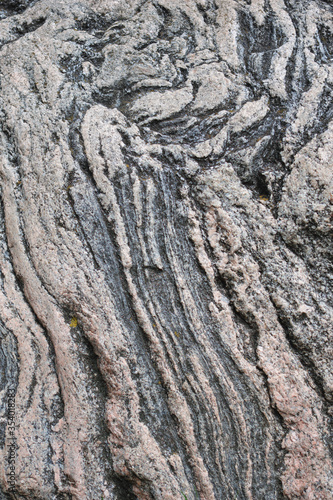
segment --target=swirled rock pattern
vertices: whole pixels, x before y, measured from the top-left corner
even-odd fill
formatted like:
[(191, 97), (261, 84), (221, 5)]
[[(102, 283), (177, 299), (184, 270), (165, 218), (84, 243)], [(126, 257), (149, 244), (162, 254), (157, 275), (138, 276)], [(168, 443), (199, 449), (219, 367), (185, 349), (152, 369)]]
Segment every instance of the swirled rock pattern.
[[(333, 113), (332, 98), (333, 6), (329, 0), (61, 0), (1, 1), (0, 6), (0, 325), (1, 395), (0, 414), (0, 499), (59, 500), (119, 500), (332, 499), (333, 493), (329, 418), (332, 413), (332, 329)], [(15, 389), (15, 487), (10, 489), (7, 458), (9, 444), (7, 395)]]

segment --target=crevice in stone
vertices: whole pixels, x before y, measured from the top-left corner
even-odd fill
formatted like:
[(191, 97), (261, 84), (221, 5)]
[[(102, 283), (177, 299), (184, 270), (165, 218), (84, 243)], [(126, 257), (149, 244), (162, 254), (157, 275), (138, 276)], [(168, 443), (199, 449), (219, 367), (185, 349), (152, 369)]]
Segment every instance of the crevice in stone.
[(2, 0), (1, 4), (0, 5), (0, 20), (4, 18), (13, 16), (18, 14), (22, 14), (26, 9), (32, 6), (40, 0)]

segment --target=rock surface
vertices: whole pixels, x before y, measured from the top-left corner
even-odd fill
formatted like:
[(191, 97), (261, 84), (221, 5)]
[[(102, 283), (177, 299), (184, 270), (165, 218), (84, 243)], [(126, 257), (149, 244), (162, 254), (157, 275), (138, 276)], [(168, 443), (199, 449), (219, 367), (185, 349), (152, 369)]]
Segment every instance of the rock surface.
[[(333, 403), (332, 332), (333, 107), (332, 102), (333, 9), (331, 0), (260, 0), (18, 0), (0, 2), (0, 164), (1, 186), (0, 229), (0, 403), (0, 498), (32, 499), (117, 500), (332, 499), (333, 493), (329, 419)], [(10, 490), (8, 455), (8, 394), (15, 389), (15, 488)]]

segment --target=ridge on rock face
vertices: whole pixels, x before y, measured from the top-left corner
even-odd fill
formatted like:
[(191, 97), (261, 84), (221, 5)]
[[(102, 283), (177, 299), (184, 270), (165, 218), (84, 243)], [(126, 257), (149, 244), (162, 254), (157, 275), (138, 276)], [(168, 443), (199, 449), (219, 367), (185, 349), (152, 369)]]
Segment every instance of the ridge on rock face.
[(333, 491), (329, 418), (332, 414), (332, 307), (333, 135), (332, 96), (333, 8), (331, 2), (282, 0), (77, 0), (1, 1), (0, 6), (0, 364), (0, 499), (86, 500), (107, 499), (119, 500), (332, 499)]

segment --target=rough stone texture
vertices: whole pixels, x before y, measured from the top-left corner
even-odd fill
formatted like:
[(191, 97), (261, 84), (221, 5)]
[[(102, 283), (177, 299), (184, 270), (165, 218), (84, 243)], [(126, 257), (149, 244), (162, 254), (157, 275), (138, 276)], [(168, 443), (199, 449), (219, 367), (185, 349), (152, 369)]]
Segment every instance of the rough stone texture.
[[(0, 236), (0, 348), (1, 370), (0, 443), (1, 447), (0, 498), (32, 499), (118, 500), (331, 499), (333, 495), (329, 417), (332, 412), (332, 224), (333, 212), (332, 171), (333, 145), (332, 69), (333, 9), (331, 0), (257, 0), (14, 0), (0, 2), (0, 163), (1, 185)], [(6, 460), (8, 444), (6, 400), (9, 388), (16, 388), (16, 492), (9, 492)]]

